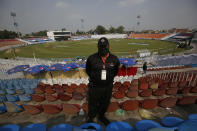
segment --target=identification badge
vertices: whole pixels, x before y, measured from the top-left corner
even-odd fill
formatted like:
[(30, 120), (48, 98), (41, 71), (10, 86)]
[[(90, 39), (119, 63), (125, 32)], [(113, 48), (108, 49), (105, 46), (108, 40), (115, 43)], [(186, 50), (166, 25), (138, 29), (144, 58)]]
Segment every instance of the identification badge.
[(101, 80), (106, 80), (106, 70), (102, 70), (101, 75)]

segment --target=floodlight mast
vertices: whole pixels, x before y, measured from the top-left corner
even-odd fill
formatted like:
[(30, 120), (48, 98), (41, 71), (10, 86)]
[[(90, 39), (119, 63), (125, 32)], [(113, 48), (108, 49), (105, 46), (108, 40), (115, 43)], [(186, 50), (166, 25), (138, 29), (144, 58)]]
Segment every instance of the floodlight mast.
[(140, 22), (141, 16), (139, 15), (137, 15), (137, 24), (138, 30), (140, 33)]
[(13, 24), (17, 33), (19, 38), (20, 38), (20, 33), (18, 29), (18, 22), (17, 24), (16, 20), (15, 16), (16, 18), (16, 13), (15, 12), (11, 12), (10, 15), (12, 16), (14, 24), (13, 22)]
[(84, 19), (81, 19), (81, 27), (82, 33), (84, 31), (85, 33), (84, 28)]

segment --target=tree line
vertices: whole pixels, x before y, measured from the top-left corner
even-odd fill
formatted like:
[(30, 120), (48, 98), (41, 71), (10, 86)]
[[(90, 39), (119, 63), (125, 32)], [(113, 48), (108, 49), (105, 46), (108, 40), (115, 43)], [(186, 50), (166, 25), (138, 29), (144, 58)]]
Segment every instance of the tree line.
[(119, 34), (124, 33), (125, 33), (124, 28), (125, 30), (124, 26), (119, 26), (116, 28), (112, 26), (109, 27), (109, 29), (107, 29), (103, 26), (101, 25), (99, 25), (95, 28), (97, 29), (92, 29), (86, 32), (77, 30), (76, 33), (77, 34), (105, 34), (112, 33), (110, 34), (117, 33), (121, 33)]
[[(95, 29), (91, 29), (88, 31), (87, 32), (78, 30), (75, 32), (73, 33), (72, 31), (72, 35), (76, 35), (91, 34), (101, 34), (116, 33), (125, 33), (124, 29), (125, 29), (123, 25), (119, 26), (116, 28), (112, 26), (108, 27), (110, 28), (108, 29), (101, 25), (98, 25)], [(33, 32), (29, 34), (26, 34), (22, 36), (21, 33), (14, 32), (14, 31), (3, 30), (1, 31), (0, 29), (0, 39), (11, 39), (19, 37), (25, 38), (34, 37), (42, 37), (47, 36), (47, 30), (37, 31), (39, 32)], [(65, 31), (66, 29), (67, 28), (62, 28), (62, 31)]]
[(13, 39), (18, 37), (18, 33), (17, 33), (13, 31), (4, 30), (0, 30), (0, 39)]

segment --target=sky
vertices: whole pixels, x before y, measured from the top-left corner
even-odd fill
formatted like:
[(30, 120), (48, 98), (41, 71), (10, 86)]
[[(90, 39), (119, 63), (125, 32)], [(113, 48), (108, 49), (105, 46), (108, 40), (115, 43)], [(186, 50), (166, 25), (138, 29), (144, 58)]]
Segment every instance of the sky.
[[(135, 30), (133, 31), (152, 29), (156, 30), (160, 30), (174, 28), (182, 28), (197, 29), (197, 0), (0, 0), (0, 31), (5, 29), (9, 30), (16, 31), (13, 24), (13, 19), (10, 15), (11, 11), (16, 13), (15, 19), (18, 24), (18, 30), (24, 34), (35, 32), (42, 30), (60, 30), (65, 27), (68, 31), (76, 32), (76, 30), (87, 31), (91, 29), (95, 29), (97, 25), (101, 25), (108, 29), (110, 26), (117, 27), (121, 25), (125, 27), (125, 30)], [(137, 22), (140, 22), (140, 25), (137, 25)], [(140, 18), (136, 17), (140, 14)]]

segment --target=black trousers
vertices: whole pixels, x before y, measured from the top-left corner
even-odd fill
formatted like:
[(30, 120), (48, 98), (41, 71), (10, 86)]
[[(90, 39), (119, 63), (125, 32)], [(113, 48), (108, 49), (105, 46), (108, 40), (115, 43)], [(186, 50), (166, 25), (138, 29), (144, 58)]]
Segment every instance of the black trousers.
[(110, 103), (110, 101), (112, 94), (113, 83), (111, 83), (107, 85), (98, 85), (90, 84), (89, 82), (88, 89), (89, 87), (88, 92), (88, 116), (91, 120), (92, 119), (97, 116), (95, 115), (103, 116), (104, 116), (104, 115), (107, 110)]

